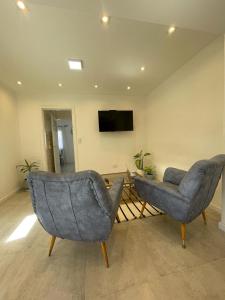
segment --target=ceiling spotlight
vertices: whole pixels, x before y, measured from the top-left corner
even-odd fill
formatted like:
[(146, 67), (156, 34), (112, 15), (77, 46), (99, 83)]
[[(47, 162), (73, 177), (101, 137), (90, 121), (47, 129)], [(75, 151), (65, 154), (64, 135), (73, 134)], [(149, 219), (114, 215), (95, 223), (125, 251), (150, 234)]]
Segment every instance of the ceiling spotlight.
[(70, 59), (69, 61), (68, 59), (69, 68), (72, 70), (81, 70), (83, 69), (83, 65), (81, 60), (75, 59)]
[(58, 83), (58, 86), (61, 87), (62, 87), (62, 83)]
[(22, 82), (21, 81), (17, 81), (18, 86), (19, 85), (22, 85)]
[(96, 85), (95, 83), (94, 88), (97, 89), (98, 87), (97, 83)]
[(141, 71), (144, 71), (145, 70), (145, 66), (142, 66), (141, 69)]
[(101, 18), (102, 22), (102, 23), (107, 24), (109, 23), (109, 16), (105, 15)]
[(26, 9), (26, 7), (23, 1), (17, 1), (17, 5), (19, 9), (24, 10)]
[(130, 90), (132, 88), (129, 86), (127, 86), (127, 90)]
[(176, 27), (174, 26), (170, 26), (168, 30), (168, 32), (170, 35), (174, 33), (176, 29)]

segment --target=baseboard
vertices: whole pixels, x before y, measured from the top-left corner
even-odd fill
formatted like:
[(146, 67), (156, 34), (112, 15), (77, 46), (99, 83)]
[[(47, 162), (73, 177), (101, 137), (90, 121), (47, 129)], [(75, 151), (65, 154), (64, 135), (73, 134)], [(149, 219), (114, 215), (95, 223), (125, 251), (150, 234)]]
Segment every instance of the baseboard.
[(5, 201), (16, 193), (22, 188), (18, 187), (6, 195), (1, 198), (0, 199), (0, 203), (4, 202)]

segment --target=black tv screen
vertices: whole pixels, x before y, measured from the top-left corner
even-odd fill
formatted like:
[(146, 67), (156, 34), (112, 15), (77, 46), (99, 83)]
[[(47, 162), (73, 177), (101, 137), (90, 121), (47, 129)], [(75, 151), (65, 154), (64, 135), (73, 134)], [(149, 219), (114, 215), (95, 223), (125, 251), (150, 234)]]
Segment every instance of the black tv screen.
[(99, 131), (102, 132), (122, 131), (132, 131), (133, 129), (133, 111), (124, 111), (111, 110), (107, 111), (98, 111), (99, 127)]

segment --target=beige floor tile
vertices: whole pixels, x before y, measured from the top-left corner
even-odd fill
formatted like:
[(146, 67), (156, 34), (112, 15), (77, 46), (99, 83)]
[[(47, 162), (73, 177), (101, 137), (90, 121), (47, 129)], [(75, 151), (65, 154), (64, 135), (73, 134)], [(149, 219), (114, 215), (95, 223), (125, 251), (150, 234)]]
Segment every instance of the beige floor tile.
[(105, 268), (99, 243), (92, 243), (76, 242), (57, 239), (52, 255), (48, 257), (48, 250), (49, 236), (37, 222), (25, 238), (7, 243), (6, 241), (9, 236), (26, 216), (33, 214), (32, 208), (28, 193), (21, 192), (0, 205), (0, 300), (44, 299), (77, 300), (102, 299), (106, 300), (123, 299), (212, 299), (225, 299), (225, 234), (218, 230), (219, 217), (217, 213), (209, 209), (208, 216), (208, 225), (204, 226), (201, 217), (188, 225), (187, 247), (184, 251), (180, 244), (180, 228), (178, 223), (165, 216), (151, 217), (130, 222), (115, 224), (112, 234), (107, 244), (110, 262), (110, 269)]

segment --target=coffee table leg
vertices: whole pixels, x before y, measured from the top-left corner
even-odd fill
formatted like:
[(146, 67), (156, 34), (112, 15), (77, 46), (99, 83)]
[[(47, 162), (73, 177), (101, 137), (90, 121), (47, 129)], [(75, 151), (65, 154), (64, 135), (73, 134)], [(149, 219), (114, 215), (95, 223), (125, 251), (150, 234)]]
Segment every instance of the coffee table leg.
[(143, 213), (146, 206), (147, 202), (143, 202), (142, 208), (141, 211), (140, 218), (142, 218), (144, 216)]
[(116, 218), (119, 224), (121, 222), (119, 216), (117, 212)]

